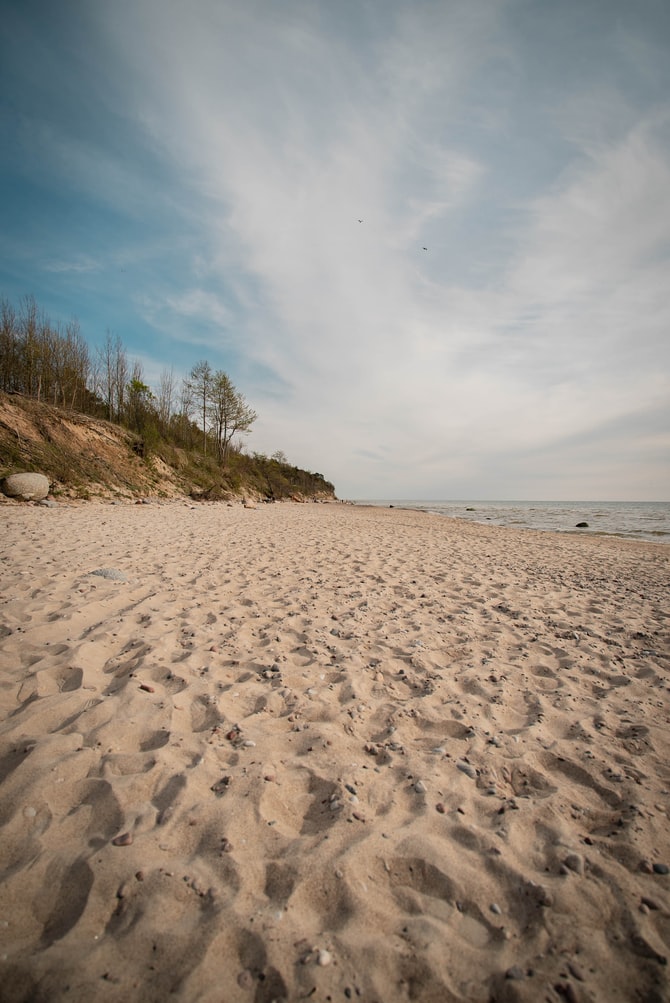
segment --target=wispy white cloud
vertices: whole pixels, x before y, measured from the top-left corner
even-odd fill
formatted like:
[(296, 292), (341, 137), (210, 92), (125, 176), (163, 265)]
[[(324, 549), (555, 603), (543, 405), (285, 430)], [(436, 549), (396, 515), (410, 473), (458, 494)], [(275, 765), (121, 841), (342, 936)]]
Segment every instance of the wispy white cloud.
[(72, 259), (54, 260), (50, 260), (45, 263), (44, 267), (47, 272), (60, 273), (69, 273), (67, 272), (80, 273), (99, 271), (102, 266), (100, 261), (92, 258), (86, 255), (82, 255)]
[[(278, 6), (259, 0), (243, 5), (201, 0), (187, 8), (142, 0), (99, 9), (88, 15), (104, 43), (102, 74), (122, 111), (116, 144), (74, 142), (55, 129), (40, 138), (59, 172), (103, 204), (140, 216), (147, 205), (158, 229), (135, 244), (137, 276), (129, 301), (145, 326), (163, 333), (163, 347), (230, 368), (260, 414), (250, 446), (269, 452), (281, 447), (296, 462), (324, 470), (347, 495), (496, 494), (574, 493), (627, 492), (635, 469), (639, 494), (670, 492), (669, 474), (657, 475), (667, 422), (668, 253), (670, 248), (670, 104), (653, 23), (625, 14), (601, 23), (576, 2), (557, 7), (498, 0), (341, 5), (293, 1)], [(592, 38), (594, 58), (584, 61)]]

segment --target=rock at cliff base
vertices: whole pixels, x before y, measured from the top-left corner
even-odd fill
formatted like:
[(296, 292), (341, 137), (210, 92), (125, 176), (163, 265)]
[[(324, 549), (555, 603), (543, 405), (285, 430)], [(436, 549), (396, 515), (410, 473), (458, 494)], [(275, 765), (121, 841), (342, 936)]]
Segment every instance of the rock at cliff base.
[(26, 501), (38, 501), (46, 498), (49, 492), (49, 480), (45, 475), (33, 472), (10, 474), (0, 482), (0, 490), (8, 497)]

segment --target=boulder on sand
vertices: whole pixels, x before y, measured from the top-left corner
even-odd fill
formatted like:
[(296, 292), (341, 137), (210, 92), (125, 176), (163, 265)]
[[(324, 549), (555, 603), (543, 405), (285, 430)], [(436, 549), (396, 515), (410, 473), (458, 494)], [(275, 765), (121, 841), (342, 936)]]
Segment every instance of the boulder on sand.
[(8, 497), (28, 501), (38, 501), (46, 498), (49, 492), (49, 480), (44, 474), (32, 472), (10, 474), (0, 482), (0, 490)]

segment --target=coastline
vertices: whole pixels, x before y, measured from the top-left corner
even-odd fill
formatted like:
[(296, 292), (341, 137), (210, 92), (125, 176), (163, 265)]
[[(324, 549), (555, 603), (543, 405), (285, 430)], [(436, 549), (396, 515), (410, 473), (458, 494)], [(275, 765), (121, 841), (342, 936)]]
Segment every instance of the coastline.
[(670, 927), (670, 720), (667, 544), (500, 527), (363, 504), (198, 505), (172, 502), (146, 505), (2, 506), (4, 595), (0, 611), (0, 787), (1, 855), (0, 978), (5, 999), (189, 1000), (468, 1000), (663, 1000), (670, 991), (665, 961)]
[(670, 544), (670, 502), (555, 501), (509, 500), (398, 500), (391, 499), (360, 502), (378, 507), (405, 508), (483, 525), (487, 524), (562, 533), (570, 533), (582, 536), (602, 535)]

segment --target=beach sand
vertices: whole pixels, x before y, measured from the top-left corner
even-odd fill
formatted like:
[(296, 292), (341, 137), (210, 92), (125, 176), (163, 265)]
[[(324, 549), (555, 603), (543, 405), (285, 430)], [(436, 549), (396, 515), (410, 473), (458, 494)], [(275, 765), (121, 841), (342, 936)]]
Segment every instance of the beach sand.
[(408, 511), (327, 504), (228, 505), (175, 503), (2, 506), (0, 647), (0, 997), (4, 1001), (346, 1001), (658, 1001), (670, 999), (667, 958), (670, 953), (670, 722), (668, 601), (670, 546), (486, 527)]

